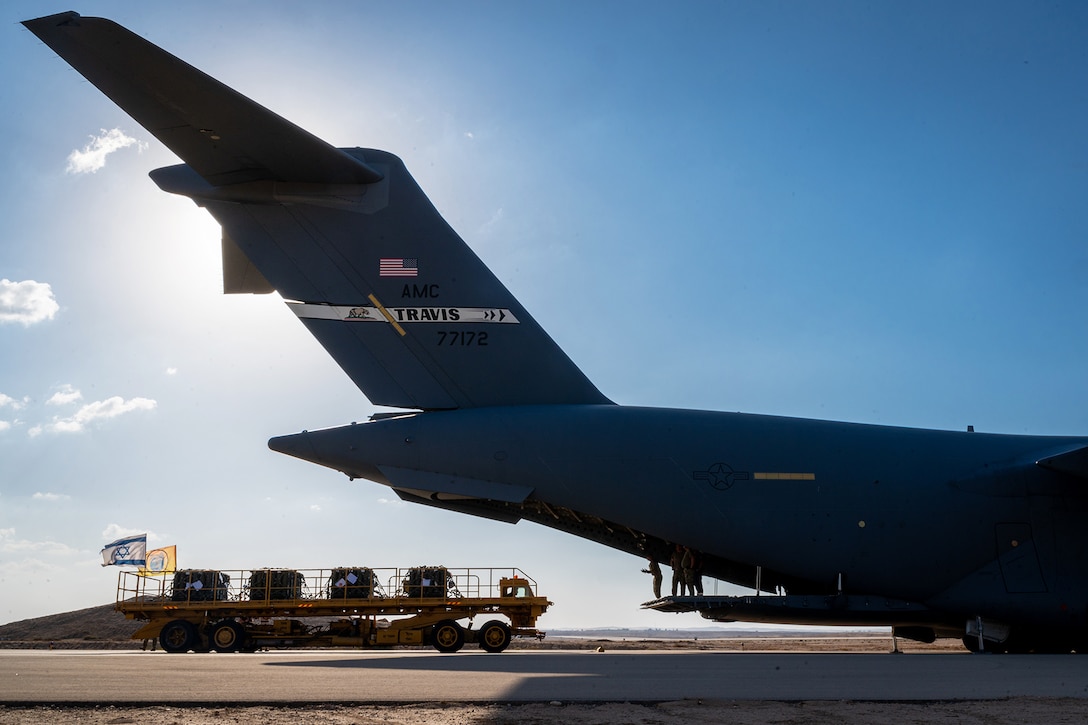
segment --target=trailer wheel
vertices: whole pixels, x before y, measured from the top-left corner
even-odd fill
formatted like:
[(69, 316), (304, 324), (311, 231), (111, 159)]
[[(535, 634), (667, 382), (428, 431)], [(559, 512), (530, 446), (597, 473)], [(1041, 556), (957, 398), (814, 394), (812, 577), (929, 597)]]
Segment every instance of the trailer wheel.
[(159, 636), (159, 642), (165, 652), (172, 653), (183, 653), (193, 649), (199, 639), (196, 628), (192, 623), (184, 620), (172, 620), (163, 627)]
[(209, 638), (211, 648), (221, 653), (236, 652), (242, 649), (246, 636), (245, 629), (237, 622), (233, 620), (224, 620), (214, 625), (211, 630)]
[(455, 620), (444, 620), (434, 625), (432, 632), (432, 643), (436, 650), (443, 653), (452, 653), (461, 649), (465, 641), (465, 634), (463, 629)]
[(503, 651), (508, 647), (511, 642), (511, 632), (510, 628), (506, 623), (496, 620), (491, 620), (484, 624), (482, 628), (478, 631), (477, 637), (481, 648), (487, 652), (492, 653), (498, 653)]
[(969, 652), (974, 653), (979, 652), (979, 647), (978, 636), (969, 634), (963, 636), (961, 640), (964, 646)]

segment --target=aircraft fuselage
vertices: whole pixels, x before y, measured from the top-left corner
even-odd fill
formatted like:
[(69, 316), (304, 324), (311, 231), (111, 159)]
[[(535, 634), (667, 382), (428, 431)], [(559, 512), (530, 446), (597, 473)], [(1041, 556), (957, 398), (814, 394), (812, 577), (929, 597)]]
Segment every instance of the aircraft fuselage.
[(844, 591), (905, 599), (960, 618), (980, 616), (1054, 626), (1055, 616), (1082, 627), (1088, 595), (1088, 534), (1077, 525), (1088, 506), (1088, 497), (1068, 475), (1040, 467), (1037, 460), (1088, 444), (1085, 438), (1013, 436), (910, 429), (732, 413), (588, 405), (584, 406), (524, 406), (421, 413), (276, 438), (269, 442), (273, 449), (441, 502), (462, 497), (519, 503), (531, 499), (609, 521), (662, 540), (694, 547), (709, 557), (761, 567), (801, 582), (790, 590)]

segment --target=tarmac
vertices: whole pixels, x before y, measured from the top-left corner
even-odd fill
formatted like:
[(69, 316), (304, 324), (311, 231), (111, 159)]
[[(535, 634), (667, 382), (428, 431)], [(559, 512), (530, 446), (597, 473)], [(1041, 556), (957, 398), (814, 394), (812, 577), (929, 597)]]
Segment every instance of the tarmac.
[(0, 705), (79, 704), (87, 703), (216, 705), (258, 703), (367, 703), (371, 704), (585, 702), (647, 703), (691, 700), (908, 702), (1034, 698), (1088, 699), (1088, 657), (1057, 655), (742, 653), (703, 651), (510, 651), (500, 654), (469, 652), (445, 655), (429, 651), (279, 651), (248, 654), (167, 654), (162, 652), (4, 650), (0, 652)]

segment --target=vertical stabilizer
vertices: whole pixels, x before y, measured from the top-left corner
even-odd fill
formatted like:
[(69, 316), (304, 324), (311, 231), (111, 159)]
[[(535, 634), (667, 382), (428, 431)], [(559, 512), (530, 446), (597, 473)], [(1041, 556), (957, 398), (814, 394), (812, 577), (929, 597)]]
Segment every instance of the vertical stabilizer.
[(223, 225), (224, 289), (229, 292), (279, 291), (295, 313), (374, 404), (408, 408), (437, 409), (524, 404), (609, 403), (441, 217), (397, 157), (383, 151), (336, 148), (109, 20), (62, 13), (23, 24), (187, 163), (154, 171), (151, 178), (164, 190), (190, 196)]

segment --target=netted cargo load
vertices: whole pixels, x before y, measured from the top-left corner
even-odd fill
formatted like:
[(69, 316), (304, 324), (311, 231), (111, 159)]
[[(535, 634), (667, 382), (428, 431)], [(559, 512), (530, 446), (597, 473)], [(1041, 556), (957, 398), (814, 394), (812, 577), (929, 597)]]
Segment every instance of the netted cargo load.
[(211, 570), (178, 570), (174, 576), (171, 595), (171, 601), (224, 601), (228, 599), (229, 575), (222, 572)]
[(252, 570), (249, 581), (249, 597), (251, 601), (288, 600), (301, 599), (306, 578), (300, 571), (281, 569)]
[(452, 583), (449, 571), (443, 566), (424, 566), (409, 569), (403, 583), (404, 592), (408, 597), (437, 598), (445, 598), (448, 588)]
[(345, 567), (332, 569), (328, 584), (328, 595), (330, 599), (367, 599), (376, 593), (377, 582), (375, 574), (372, 569), (365, 567)]

